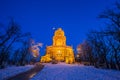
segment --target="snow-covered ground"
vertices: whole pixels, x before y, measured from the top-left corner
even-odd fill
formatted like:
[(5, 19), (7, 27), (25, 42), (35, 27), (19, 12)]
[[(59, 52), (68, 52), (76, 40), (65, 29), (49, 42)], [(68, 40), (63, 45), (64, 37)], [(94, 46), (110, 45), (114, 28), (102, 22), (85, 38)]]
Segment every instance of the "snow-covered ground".
[(14, 66), (8, 67), (4, 69), (0, 69), (0, 80), (4, 80), (12, 76), (16, 76), (14, 75), (18, 74), (22, 72), (26, 72), (25, 71), (29, 70), (35, 66), (33, 65), (27, 65), (25, 66), (17, 66), (19, 67)]
[(99, 69), (95, 68), (92, 66), (87, 66), (75, 64), (64, 64), (66, 63), (53, 64), (47, 63), (49, 64), (45, 64), (45, 66), (43, 70), (41, 71), (30, 80), (120, 80), (120, 71), (112, 70)]

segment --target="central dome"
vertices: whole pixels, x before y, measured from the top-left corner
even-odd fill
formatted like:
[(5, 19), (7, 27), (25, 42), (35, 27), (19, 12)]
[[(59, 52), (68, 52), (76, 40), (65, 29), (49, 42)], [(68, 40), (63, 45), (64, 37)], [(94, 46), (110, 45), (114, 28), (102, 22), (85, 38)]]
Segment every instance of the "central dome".
[(58, 36), (64, 36), (64, 31), (60, 28), (58, 28), (55, 32), (55, 34), (53, 35)]
[(55, 32), (55, 33), (53, 37), (53, 46), (65, 46), (66, 44), (66, 38), (64, 34), (64, 31), (60, 28), (58, 28)]

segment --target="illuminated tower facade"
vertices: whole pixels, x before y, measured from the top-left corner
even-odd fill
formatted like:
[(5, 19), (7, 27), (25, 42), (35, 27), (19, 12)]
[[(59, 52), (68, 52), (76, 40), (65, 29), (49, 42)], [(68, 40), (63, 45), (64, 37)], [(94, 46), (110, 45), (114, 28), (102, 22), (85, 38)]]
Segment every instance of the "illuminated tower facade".
[(64, 62), (69, 63), (73, 63), (75, 61), (74, 57), (74, 53), (72, 47), (71, 46), (67, 46), (66, 43), (66, 37), (63, 30), (60, 28), (58, 28), (55, 32), (53, 38), (53, 44), (51, 46), (47, 46), (46, 48), (46, 52), (45, 56), (42, 56), (41, 58), (41, 62), (50, 62), (54, 59), (55, 60)]

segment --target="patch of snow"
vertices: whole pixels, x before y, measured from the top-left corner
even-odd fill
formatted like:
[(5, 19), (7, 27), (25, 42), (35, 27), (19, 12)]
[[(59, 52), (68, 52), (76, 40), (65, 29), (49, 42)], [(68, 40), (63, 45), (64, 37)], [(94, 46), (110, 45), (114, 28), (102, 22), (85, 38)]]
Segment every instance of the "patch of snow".
[(42, 71), (41, 71), (32, 78), (30, 79), (33, 80), (120, 80), (120, 71), (113, 70), (99, 69), (95, 68), (92, 66), (87, 66), (75, 64), (67, 64), (63, 63), (55, 64), (48, 63), (46, 64), (45, 65), (45, 66)]
[(33, 65), (27, 65), (25, 66), (11, 66), (10, 68), (10, 66), (4, 69), (0, 69), (0, 80), (4, 80), (9, 78), (10, 77), (14, 76), (18, 74), (29, 70), (35, 66)]

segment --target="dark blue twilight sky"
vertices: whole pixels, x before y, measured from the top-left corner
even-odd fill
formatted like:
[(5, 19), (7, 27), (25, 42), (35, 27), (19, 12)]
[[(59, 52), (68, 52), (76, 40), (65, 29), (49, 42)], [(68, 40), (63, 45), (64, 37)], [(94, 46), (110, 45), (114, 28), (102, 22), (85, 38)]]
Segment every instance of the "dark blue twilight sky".
[(76, 46), (84, 41), (86, 37), (86, 33), (93, 29), (100, 29), (102, 26), (101, 21), (97, 19), (97, 16), (105, 9), (109, 7), (111, 7), (111, 5), (113, 5), (116, 0), (0, 0), (0, 22), (7, 22), (9, 19), (9, 17), (13, 17), (17, 23), (21, 25), (22, 27), (22, 31), (25, 32), (31, 32), (31, 33), (33, 37), (36, 42), (42, 42), (43, 44), (43, 48), (41, 48), (41, 53), (43, 56), (45, 48), (46, 45), (50, 45), (52, 44), (52, 40), (53, 32), (54, 32), (53, 27), (57, 28), (62, 27), (65, 32), (65, 34), (67, 38), (67, 44), (73, 46), (74, 50), (76, 49)]

